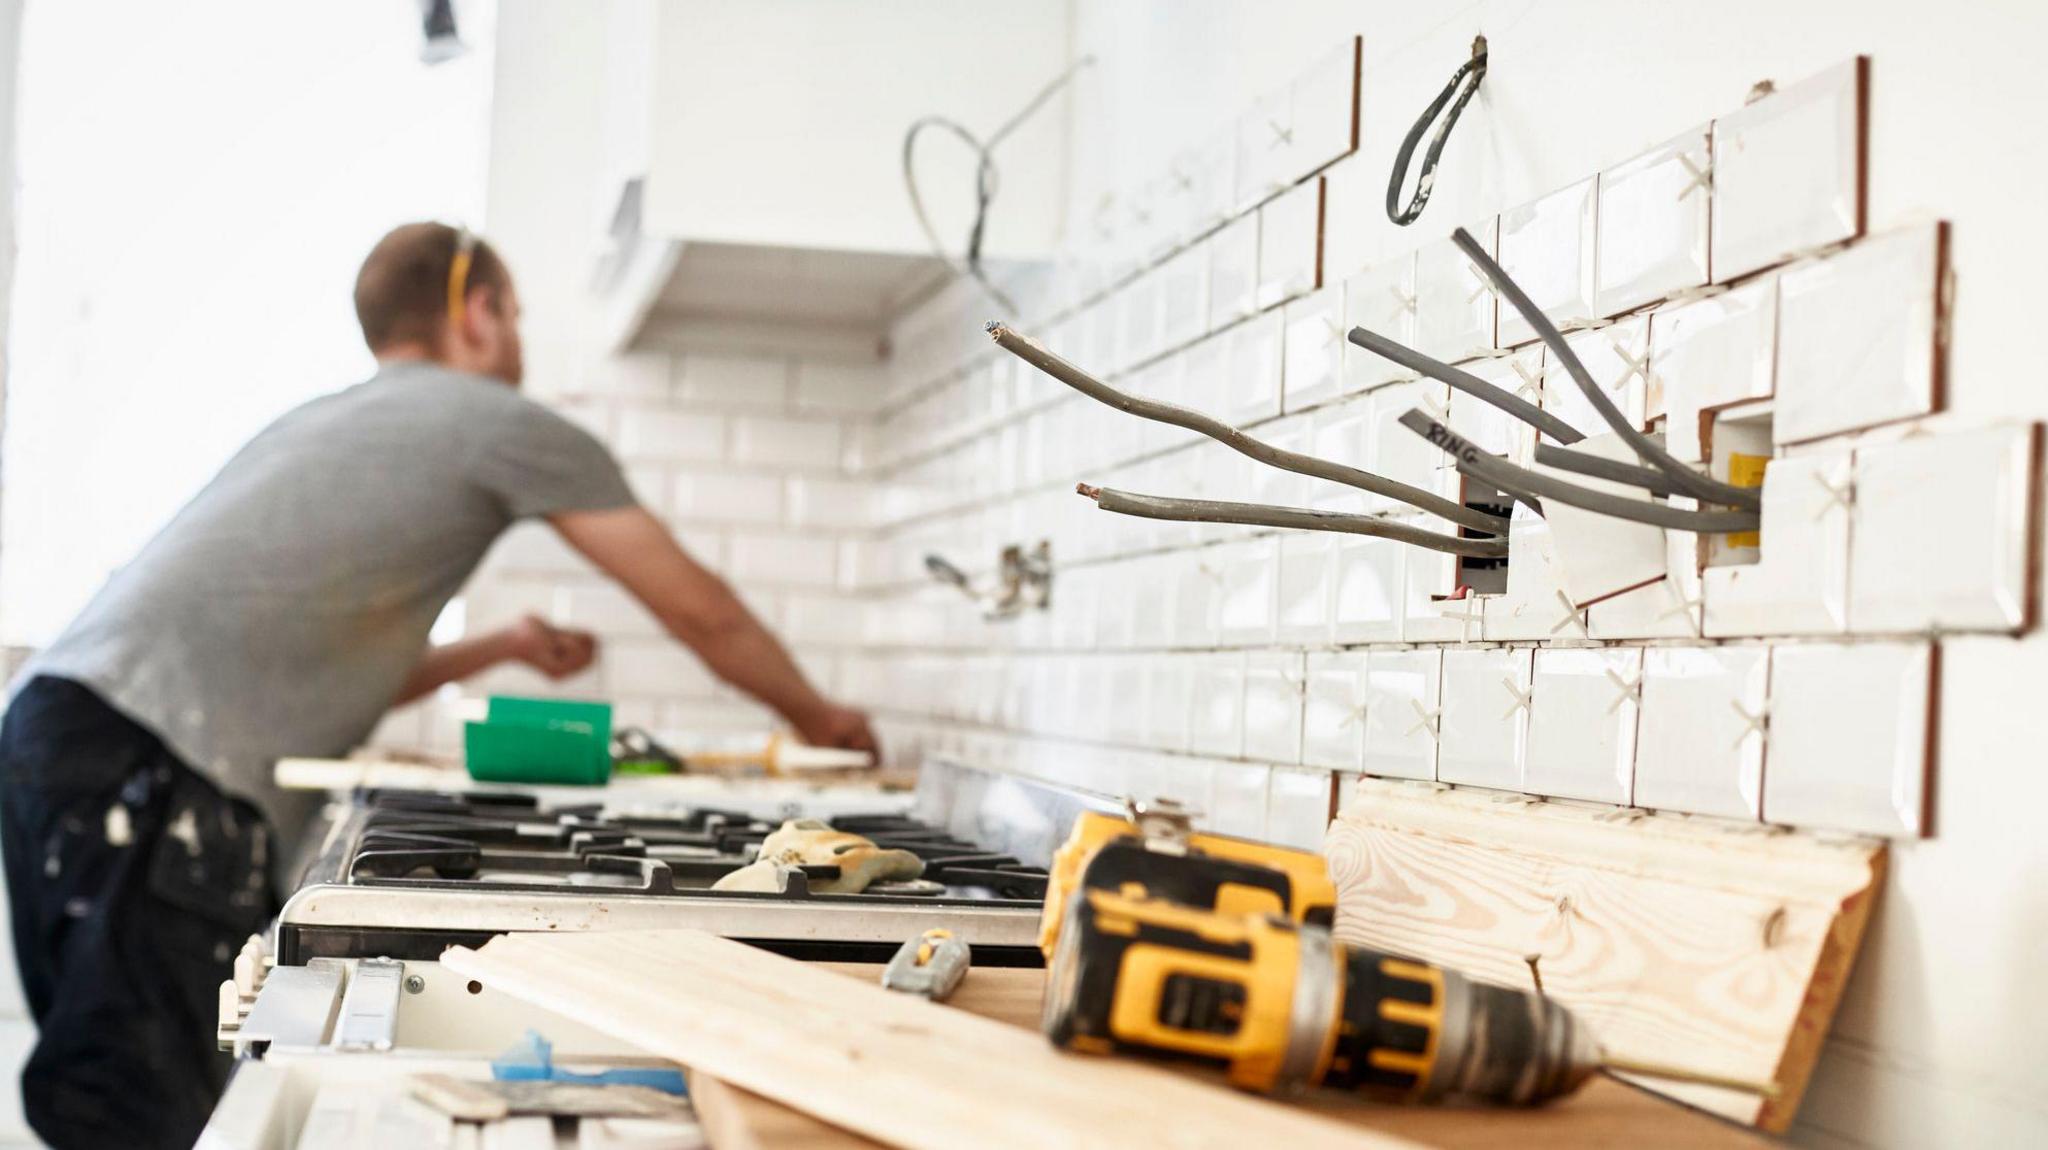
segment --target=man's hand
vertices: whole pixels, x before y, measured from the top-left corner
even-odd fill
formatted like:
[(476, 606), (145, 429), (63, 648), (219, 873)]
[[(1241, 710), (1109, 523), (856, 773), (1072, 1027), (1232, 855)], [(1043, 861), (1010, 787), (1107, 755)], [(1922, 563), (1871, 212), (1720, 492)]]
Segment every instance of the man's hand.
[(579, 672), (591, 664), (597, 652), (597, 641), (594, 635), (586, 631), (557, 627), (530, 613), (506, 629), (505, 643), (509, 657), (532, 667), (551, 679), (559, 680)]
[(870, 727), (868, 717), (860, 711), (829, 703), (815, 715), (798, 725), (798, 734), (811, 746), (867, 751), (875, 755), (877, 762), (881, 757), (879, 744)]

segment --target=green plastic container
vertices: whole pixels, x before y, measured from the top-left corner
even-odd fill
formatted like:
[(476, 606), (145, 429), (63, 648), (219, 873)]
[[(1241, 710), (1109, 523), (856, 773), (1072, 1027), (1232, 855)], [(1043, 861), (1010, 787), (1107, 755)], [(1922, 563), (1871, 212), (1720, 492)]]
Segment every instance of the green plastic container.
[(485, 721), (465, 724), (465, 757), (469, 775), (478, 781), (535, 784), (604, 785), (613, 769), (610, 747), (612, 709), (609, 704), (494, 696), (489, 699)]

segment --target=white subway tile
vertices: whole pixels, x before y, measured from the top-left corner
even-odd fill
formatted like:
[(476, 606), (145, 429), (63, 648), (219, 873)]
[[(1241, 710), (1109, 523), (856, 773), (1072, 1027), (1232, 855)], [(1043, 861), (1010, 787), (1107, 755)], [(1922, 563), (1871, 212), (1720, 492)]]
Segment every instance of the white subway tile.
[[(1535, 429), (1514, 416), (1465, 392), (1453, 392), (1450, 397), (1448, 426), (1486, 452), (1507, 457), (1510, 461), (1526, 465), (1532, 456), (1536, 436)], [(1494, 358), (1473, 361), (1463, 366), (1467, 373), (1532, 403), (1539, 403), (1544, 393), (1545, 354), (1542, 344), (1534, 344)]]
[(622, 472), (635, 497), (643, 507), (658, 517), (664, 517), (671, 513), (670, 487), (671, 483), (669, 472), (663, 465), (651, 463), (629, 463), (622, 466)]
[(1740, 286), (1725, 294), (1657, 311), (1651, 317), (1650, 395), (1646, 411), (1667, 413), (1667, 449), (1679, 459), (1696, 462), (1705, 460), (1703, 414), (1729, 405), (1770, 397), (1774, 391), (1778, 313), (1778, 276), (1769, 276)]
[(1490, 649), (1456, 648), (1443, 652), (1442, 707), (1437, 776), (1440, 781), (1511, 790), (1525, 790), (1527, 736), (1531, 699), (1531, 652), (1526, 649)]
[(759, 581), (787, 586), (829, 588), (835, 586), (837, 547), (835, 540), (807, 536), (751, 533), (734, 532), (730, 545), (731, 576), (736, 582)]
[(1345, 344), (1342, 316), (1342, 288), (1332, 286), (1291, 301), (1285, 308), (1283, 387), (1284, 408), (1293, 412), (1339, 395), (1341, 363)]
[(830, 414), (859, 415), (873, 413), (882, 405), (886, 389), (886, 368), (880, 363), (840, 363), (806, 359), (795, 363), (794, 402), (798, 411)]
[(1264, 839), (1266, 832), (1266, 801), (1271, 771), (1268, 767), (1216, 761), (1212, 766), (1212, 789), (1214, 808), (1208, 821), (1209, 827), (1214, 832), (1243, 838)]
[(784, 599), (783, 626), (792, 643), (838, 646), (858, 645), (863, 639), (864, 621), (860, 602), (837, 597), (806, 594), (791, 594)]
[(1773, 459), (1765, 473), (1762, 492), (1761, 557), (1755, 564), (1710, 567), (1703, 573), (1704, 633), (1710, 637), (1841, 633), (1846, 628), (1849, 560), (1849, 516), (1846, 503), (1852, 496), (1851, 456), (1842, 453)]
[(608, 582), (578, 582), (559, 584), (553, 592), (551, 617), (557, 624), (591, 631), (605, 638), (620, 637), (660, 638), (666, 636), (662, 626), (650, 611), (623, 588)]
[(1598, 239), (1595, 314), (1609, 317), (1707, 283), (1710, 200), (1712, 195), (1710, 126), (1691, 130), (1599, 175), (1598, 196)]
[(571, 548), (551, 526), (537, 520), (513, 524), (494, 544), (482, 566), (483, 571), (520, 575), (563, 575), (596, 574), (596, 568)]
[[(1575, 507), (1553, 499), (1544, 503), (1561, 588), (1574, 606), (1583, 607), (1665, 578), (1667, 567), (1665, 534), (1662, 528)], [(1654, 501), (1643, 491), (1618, 482), (1566, 472), (1537, 464), (1534, 469), (1585, 488), (1639, 501), (1647, 505)], [(1614, 433), (1588, 437), (1573, 446), (1578, 452), (1629, 463), (1638, 462), (1636, 454)]]
[[(1499, 224), (1499, 264), (1550, 321), (1562, 328), (1592, 320), (1594, 313), (1596, 216), (1597, 211), (1596, 178), (1589, 177), (1549, 193), (1528, 204), (1503, 212)], [(1500, 301), (1498, 345), (1515, 346), (1535, 339), (1534, 330), (1511, 304)]]
[[(1448, 237), (1422, 246), (1416, 253), (1415, 283), (1416, 287), (1415, 349), (1446, 362), (1454, 362), (1490, 351), (1494, 344), (1495, 298), (1488, 283)], [(1470, 229), (1482, 247), (1492, 252), (1497, 220), (1489, 219), (1481, 226)]]
[(1267, 537), (1219, 548), (1216, 555), (1222, 578), (1217, 600), (1216, 633), (1222, 643), (1232, 645), (1265, 644), (1273, 639), (1277, 607), (1277, 540)]
[(1759, 819), (1764, 766), (1769, 647), (1656, 647), (1645, 652), (1633, 802), (1638, 806), (1751, 820)]
[(1278, 763), (1295, 763), (1300, 761), (1304, 688), (1303, 659), (1301, 652), (1253, 652), (1247, 655), (1244, 675), (1243, 734), (1243, 755), (1249, 759)]
[(1328, 771), (1278, 768), (1271, 771), (1264, 838), (1274, 843), (1309, 850), (1320, 850), (1329, 824), (1334, 777)]
[(744, 473), (727, 470), (692, 470), (679, 471), (674, 478), (670, 503), (671, 513), (678, 521), (775, 525), (781, 521), (783, 480), (773, 475)]
[(1937, 673), (1936, 647), (1925, 642), (1779, 646), (1771, 653), (1769, 742), (1763, 794), (1763, 819), (1774, 823), (1915, 837), (1925, 833)]
[(1365, 701), (1364, 772), (1374, 776), (1428, 780), (1437, 778), (1439, 747), (1444, 717), (1442, 706), (1442, 652), (1437, 649), (1401, 650), (1374, 649), (1366, 654), (1367, 693)]
[(861, 528), (869, 522), (869, 501), (870, 485), (860, 481), (809, 476), (793, 476), (788, 479), (786, 496), (789, 521), (793, 526), (830, 528), (844, 531)]
[(1334, 533), (1288, 532), (1279, 537), (1276, 638), (1285, 643), (1316, 644), (1329, 641), (1335, 546), (1338, 538)]
[(817, 470), (835, 470), (838, 465), (841, 443), (841, 427), (837, 422), (766, 417), (739, 416), (733, 419), (733, 459), (740, 464), (796, 467)]
[(1540, 641), (1581, 638), (1584, 634), (1575, 618), (1577, 613), (1565, 594), (1549, 521), (1519, 503), (1514, 506), (1509, 528), (1510, 560), (1505, 594), (1483, 598), (1483, 636), (1488, 641)]
[(617, 413), (617, 451), (623, 459), (684, 462), (717, 461), (724, 457), (726, 434), (725, 417), (710, 414), (628, 406)]
[(1256, 214), (1245, 216), (1219, 230), (1205, 244), (1209, 259), (1209, 330), (1216, 331), (1252, 314), (1257, 308), (1257, 292), (1259, 280), (1259, 222)]
[[(1567, 346), (1578, 358), (1588, 374), (1635, 427), (1646, 426), (1645, 407), (1646, 382), (1650, 368), (1650, 318), (1641, 316), (1625, 319), (1598, 330), (1575, 332), (1566, 337)], [(1585, 435), (1607, 434), (1611, 429), (1559, 358), (1545, 355), (1540, 405)], [(1545, 434), (1543, 443), (1557, 442)]]
[(576, 367), (579, 377), (571, 390), (578, 394), (611, 397), (646, 402), (664, 402), (670, 398), (674, 356), (661, 352), (637, 352), (615, 355), (577, 357)]
[(1637, 647), (1588, 649), (1536, 649), (1533, 664), (1533, 704), (1529, 710), (1527, 764), (1524, 786), (1534, 793), (1626, 805), (1630, 802), (1634, 777), (1643, 650)]
[(1160, 346), (1164, 349), (1179, 348), (1200, 339), (1208, 330), (1210, 311), (1210, 260), (1206, 245), (1196, 243), (1162, 265), (1155, 274), (1159, 283), (1160, 303)]
[(1851, 632), (1924, 632), (1930, 629), (2016, 630), (2028, 623), (2039, 425), (2027, 424), (1940, 435), (1921, 435), (1890, 444), (1860, 448), (1855, 454), (1855, 503), (1852, 511), (1848, 622)]
[(1244, 655), (1240, 653), (1220, 653), (1198, 657), (1192, 671), (1187, 745), (1192, 752), (1202, 755), (1235, 758), (1242, 753), (1244, 733)]
[(1225, 394), (1225, 407), (1221, 414), (1225, 421), (1240, 426), (1277, 416), (1281, 412), (1284, 316), (1278, 309), (1266, 312), (1231, 329), (1226, 335), (1228, 342), (1228, 390)]
[(1320, 287), (1320, 251), (1323, 181), (1317, 177), (1277, 197), (1259, 209), (1259, 243), (1258, 274), (1255, 298), (1258, 307), (1267, 308)]
[[(1361, 327), (1410, 347), (1416, 344), (1415, 255), (1411, 252), (1376, 262), (1344, 281), (1344, 323), (1347, 334), (1351, 327)], [(1413, 372), (1405, 367), (1346, 340), (1342, 348), (1342, 387), (1344, 391), (1364, 390), (1415, 377)]]
[(1189, 657), (1154, 655), (1144, 660), (1149, 680), (1145, 700), (1146, 705), (1143, 738), (1148, 745), (1160, 750), (1177, 751), (1187, 750), (1193, 694), (1195, 664)]
[(1354, 771), (1362, 769), (1368, 700), (1367, 652), (1362, 651), (1310, 652), (1306, 656), (1301, 760), (1304, 765), (1326, 769)]
[(607, 690), (619, 694), (707, 698), (714, 694), (718, 682), (702, 662), (681, 645), (672, 641), (650, 640), (646, 641), (620, 641), (607, 644), (601, 655), (600, 662)]
[(1777, 443), (1794, 443), (1931, 413), (1940, 407), (1942, 336), (1941, 282), (1946, 243), (1945, 226), (1935, 223), (1874, 236), (1828, 258), (1786, 270), (1780, 280), (1776, 410), (1773, 431)]
[(1406, 611), (1403, 579), (1407, 546), (1384, 538), (1343, 536), (1336, 542), (1332, 559), (1331, 618), (1332, 640), (1339, 643), (1393, 642), (1401, 640)]
[(692, 352), (681, 357), (677, 369), (679, 397), (684, 403), (726, 407), (783, 409), (788, 405), (792, 363), (785, 359), (701, 353)]
[(1801, 252), (1860, 235), (1863, 224), (1863, 127), (1867, 64), (1860, 56), (1761, 99), (1716, 121), (1713, 126), (1712, 271), (1715, 281), (1731, 280)]

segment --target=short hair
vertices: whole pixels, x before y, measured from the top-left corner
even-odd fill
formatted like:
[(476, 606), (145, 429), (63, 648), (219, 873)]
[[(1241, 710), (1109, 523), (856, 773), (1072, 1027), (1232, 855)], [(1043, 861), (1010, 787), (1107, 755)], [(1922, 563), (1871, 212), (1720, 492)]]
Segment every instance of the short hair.
[[(462, 234), (457, 228), (439, 222), (401, 224), (377, 242), (361, 267), (354, 288), (354, 306), (366, 343), (373, 352), (404, 342), (435, 343), (449, 309), (449, 278)], [(494, 250), (479, 238), (474, 245), (466, 291), (485, 286), (500, 296), (510, 281), (509, 272)]]

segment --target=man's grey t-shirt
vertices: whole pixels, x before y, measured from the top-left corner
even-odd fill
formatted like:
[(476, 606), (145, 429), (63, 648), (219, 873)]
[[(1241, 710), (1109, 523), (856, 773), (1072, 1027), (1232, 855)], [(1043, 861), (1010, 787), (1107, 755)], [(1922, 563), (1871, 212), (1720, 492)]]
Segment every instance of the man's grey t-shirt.
[(165, 740), (173, 752), (228, 791), (253, 801), (290, 835), (310, 804), (287, 799), (270, 781), (274, 760), (289, 755), (332, 756), (346, 752), (370, 734), (424, 652), (430, 627), (503, 530), (520, 518), (629, 506), (635, 501), (611, 453), (586, 431), (496, 381), (424, 364), (388, 365), (369, 381), (291, 410), (255, 437), (130, 563), (116, 572), (76, 620), (26, 671), (79, 680)]

